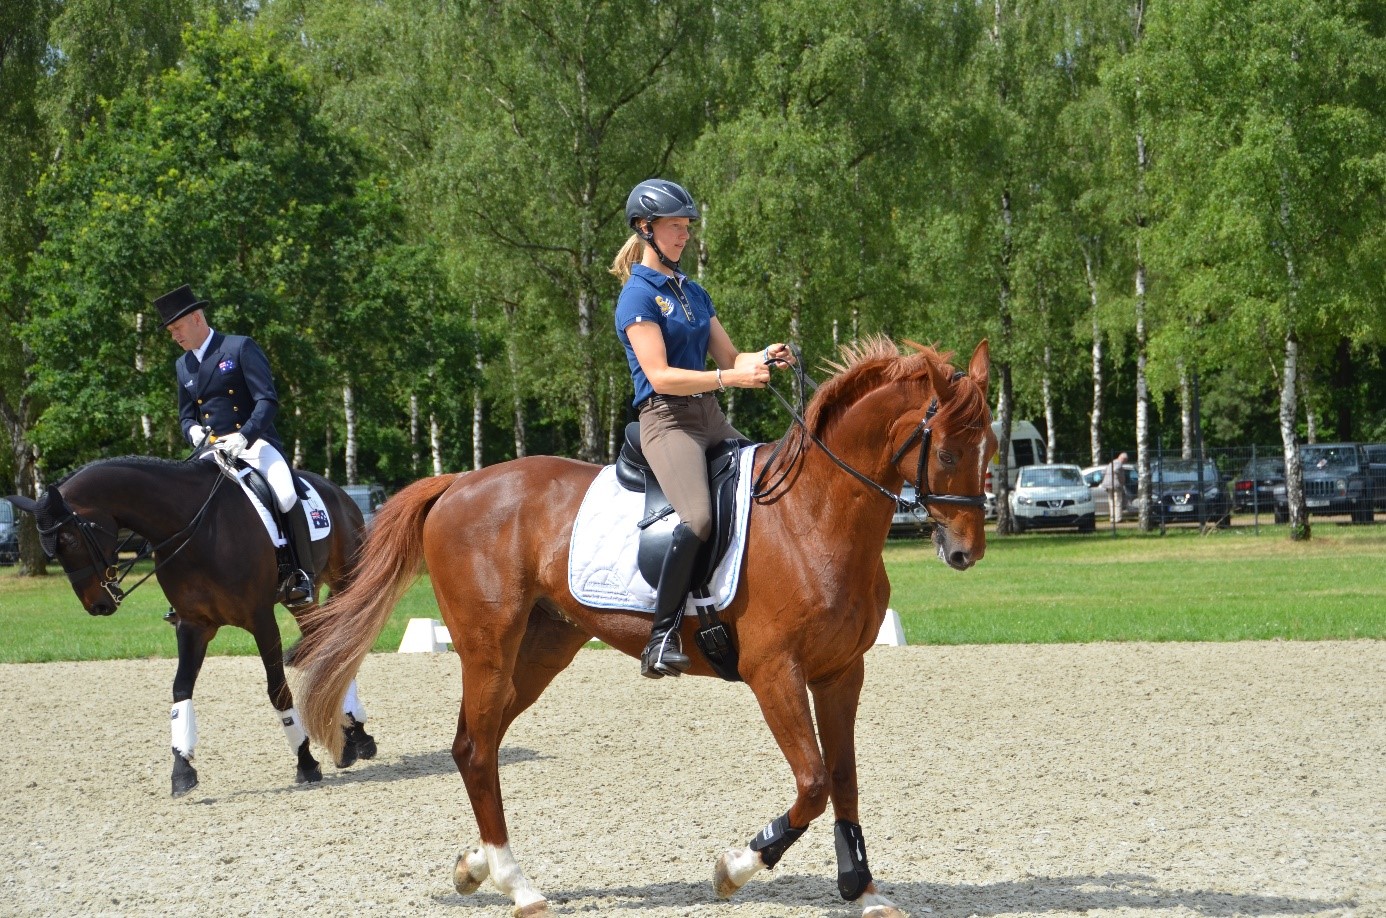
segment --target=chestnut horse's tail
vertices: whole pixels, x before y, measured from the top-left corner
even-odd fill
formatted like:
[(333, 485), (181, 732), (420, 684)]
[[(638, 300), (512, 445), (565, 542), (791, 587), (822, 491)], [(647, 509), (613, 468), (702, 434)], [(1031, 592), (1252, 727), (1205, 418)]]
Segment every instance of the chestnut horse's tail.
[(381, 507), (358, 554), (356, 569), (348, 587), (302, 617), (304, 636), (296, 649), (296, 666), (301, 676), (296, 694), (304, 724), (310, 736), (340, 759), (343, 740), (341, 705), (352, 679), (405, 591), (420, 574), (423, 563), (423, 524), (432, 506), (458, 476), (451, 474), (419, 480), (394, 495)]

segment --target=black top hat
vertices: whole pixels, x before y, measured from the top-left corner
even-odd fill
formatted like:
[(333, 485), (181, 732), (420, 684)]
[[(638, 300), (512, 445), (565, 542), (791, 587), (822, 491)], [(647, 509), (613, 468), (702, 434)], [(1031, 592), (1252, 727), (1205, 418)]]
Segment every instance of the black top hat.
[(161, 327), (165, 327), (189, 313), (206, 305), (207, 301), (198, 298), (193, 292), (189, 285), (185, 284), (157, 298), (154, 302), (162, 320)]

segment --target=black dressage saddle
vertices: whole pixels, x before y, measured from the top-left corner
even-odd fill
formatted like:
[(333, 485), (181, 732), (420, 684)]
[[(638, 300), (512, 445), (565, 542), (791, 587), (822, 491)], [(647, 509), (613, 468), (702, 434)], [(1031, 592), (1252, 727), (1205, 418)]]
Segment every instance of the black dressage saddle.
[[(616, 463), (616, 476), (621, 485), (630, 491), (645, 493), (644, 515), (637, 525), (640, 529), (637, 567), (650, 586), (657, 587), (662, 564), (672, 539), (672, 528), (652, 529), (652, 524), (671, 514), (673, 510), (641, 450), (639, 421), (632, 421), (625, 427), (623, 444)], [(712, 497), (713, 519), (712, 535), (700, 550), (695, 562), (692, 582), (696, 588), (704, 587), (729, 547), (735, 516), (735, 494), (738, 477), (739, 451), (752, 442), (742, 439), (728, 439), (712, 445), (707, 451), (708, 477)]]

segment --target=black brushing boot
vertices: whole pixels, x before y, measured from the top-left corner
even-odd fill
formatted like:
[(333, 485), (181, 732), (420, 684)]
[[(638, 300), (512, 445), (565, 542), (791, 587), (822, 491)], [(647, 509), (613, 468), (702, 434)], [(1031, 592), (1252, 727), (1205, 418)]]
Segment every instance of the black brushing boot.
[(689, 593), (694, 563), (702, 543), (691, 528), (681, 522), (673, 530), (671, 543), (663, 562), (657, 590), (656, 609), (649, 642), (641, 656), (641, 674), (647, 677), (678, 676), (690, 667), (691, 659), (682, 652), (678, 629), (686, 599)]

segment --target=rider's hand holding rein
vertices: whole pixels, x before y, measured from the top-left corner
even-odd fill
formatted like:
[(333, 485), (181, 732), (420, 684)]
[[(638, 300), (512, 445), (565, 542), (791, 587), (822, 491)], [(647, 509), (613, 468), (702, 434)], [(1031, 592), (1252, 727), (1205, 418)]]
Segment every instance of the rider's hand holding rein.
[(235, 432), (224, 437), (218, 438), (214, 444), (214, 448), (225, 454), (227, 458), (233, 461), (247, 448), (248, 444), (244, 435), (239, 432)]

